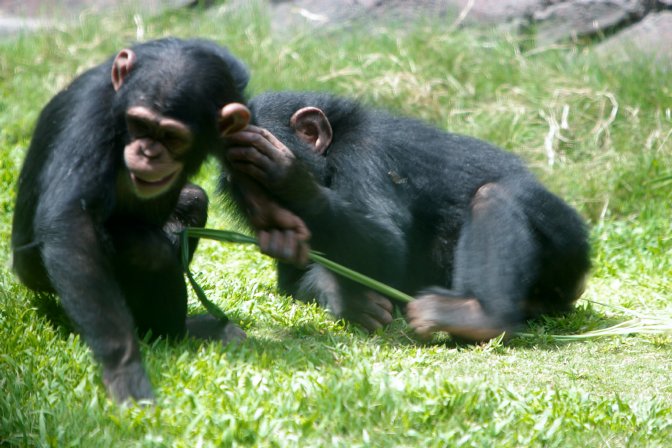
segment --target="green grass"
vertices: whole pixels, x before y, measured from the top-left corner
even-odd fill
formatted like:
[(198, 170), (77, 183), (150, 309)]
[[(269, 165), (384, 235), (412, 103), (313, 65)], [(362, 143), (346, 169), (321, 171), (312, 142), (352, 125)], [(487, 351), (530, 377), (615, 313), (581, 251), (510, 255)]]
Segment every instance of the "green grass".
[[(577, 207), (592, 225), (594, 268), (584, 298), (665, 316), (672, 315), (672, 185), (672, 86), (667, 75), (644, 61), (614, 67), (596, 58), (589, 49), (572, 46), (531, 50), (525, 41), (500, 33), (447, 30), (446, 24), (419, 24), (401, 29), (382, 26), (286, 36), (269, 34), (263, 9), (253, 8), (234, 17), (219, 7), (206, 11), (186, 11), (138, 21), (129, 16), (84, 17), (77, 25), (0, 41), (0, 255), (5, 262), (0, 270), (0, 445), (35, 446), (398, 446), (662, 446), (672, 443), (671, 336), (641, 335), (559, 343), (545, 335), (578, 333), (602, 328), (629, 318), (615, 310), (583, 302), (571, 316), (534, 322), (528, 331), (539, 336), (477, 346), (457, 346), (449, 342), (418, 344), (400, 317), (387, 329), (370, 336), (331, 317), (315, 306), (296, 303), (276, 292), (272, 262), (251, 247), (203, 241), (191, 267), (208, 296), (244, 327), (250, 337), (243, 345), (227, 347), (193, 342), (143, 344), (144, 360), (159, 397), (156, 407), (118, 407), (106, 399), (99, 370), (79, 337), (51, 323), (35, 309), (39, 304), (11, 273), (9, 243), (16, 178), (38, 113), (47, 100), (76, 75), (135, 39), (141, 29), (145, 39), (168, 35), (208, 37), (226, 45), (252, 68), (251, 95), (269, 89), (315, 89), (350, 95), (403, 114), (421, 117), (443, 128), (487, 139), (521, 155), (549, 187)], [(222, 201), (214, 201), (209, 227), (241, 229)], [(216, 166), (209, 162), (196, 179), (214, 196)], [(203, 309), (192, 297), (191, 312)]]

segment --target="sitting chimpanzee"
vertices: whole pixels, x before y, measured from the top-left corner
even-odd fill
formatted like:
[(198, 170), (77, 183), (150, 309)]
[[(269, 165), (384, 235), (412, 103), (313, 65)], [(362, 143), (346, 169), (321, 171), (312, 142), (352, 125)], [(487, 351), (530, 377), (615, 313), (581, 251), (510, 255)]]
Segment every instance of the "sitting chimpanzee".
[(103, 377), (109, 394), (116, 400), (153, 398), (153, 391), (143, 367), (134, 329), (157, 336), (181, 337), (186, 334), (225, 342), (246, 337), (239, 327), (203, 316), (187, 319), (187, 294), (179, 253), (179, 240), (175, 232), (187, 226), (204, 226), (207, 218), (207, 196), (201, 188), (186, 182), (196, 172), (209, 152), (221, 150), (222, 137), (247, 125), (250, 111), (241, 103), (248, 76), (246, 68), (225, 49), (209, 41), (168, 39), (140, 44), (122, 51), (106, 62), (85, 72), (49, 102), (40, 115), (19, 179), (12, 234), (13, 266), (21, 281), (34, 290), (57, 292), (66, 312), (103, 366)]
[[(574, 210), (542, 186), (515, 156), (477, 139), (440, 131), (420, 122), (371, 110), (352, 101), (322, 94), (298, 93), (269, 93), (251, 100), (250, 106), (255, 124), (231, 137), (238, 143), (227, 152), (231, 168), (240, 174), (257, 181), (284, 206), (304, 220), (312, 234), (311, 245), (331, 259), (411, 294), (422, 291), (406, 309), (410, 324), (421, 337), (442, 330), (462, 339), (474, 341), (489, 339), (505, 331), (514, 331), (528, 318), (542, 313), (567, 311), (582, 292), (584, 278), (589, 268), (589, 247), (585, 224)], [(290, 264), (279, 263), (279, 289), (301, 299), (315, 298), (334, 313), (373, 330), (392, 320), (390, 300), (312, 264), (304, 270)], [(275, 255), (290, 248), (283, 233), (277, 233), (261, 245), (264, 252)]]

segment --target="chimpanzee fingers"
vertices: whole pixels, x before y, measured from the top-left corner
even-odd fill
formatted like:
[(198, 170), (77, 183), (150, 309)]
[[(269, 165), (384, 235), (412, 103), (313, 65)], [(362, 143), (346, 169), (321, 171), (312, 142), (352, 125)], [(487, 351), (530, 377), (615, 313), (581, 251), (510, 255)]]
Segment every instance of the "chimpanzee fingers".
[(356, 299), (349, 300), (343, 313), (343, 317), (360, 325), (369, 331), (374, 331), (391, 323), (393, 319), (392, 313), (393, 309), (392, 303), (386, 298), (379, 294), (372, 291), (368, 291), (360, 296), (358, 295)]
[(271, 133), (265, 129), (254, 126), (249, 126), (242, 131), (231, 135), (228, 139), (236, 143), (252, 146), (268, 158), (274, 160), (279, 163), (285, 160), (293, 159), (294, 157), (290, 150)]
[(259, 182), (263, 185), (267, 185), (269, 182), (268, 174), (265, 170), (257, 166), (250, 163), (242, 162), (236, 162), (231, 164), (232, 168), (237, 172), (247, 175), (253, 179)]
[(367, 314), (360, 314), (355, 321), (358, 324), (363, 327), (370, 332), (374, 332), (379, 329), (383, 327), (382, 323), (374, 317)]
[(283, 238), (281, 242), (281, 252), (284, 259), (291, 259), (295, 257), (297, 250), (297, 243), (296, 236), (294, 232), (290, 230), (283, 231)]
[(296, 259), (295, 265), (302, 267), (307, 265), (310, 259), (309, 257), (310, 253), (310, 246), (304, 241), (298, 241), (298, 251)]
[(259, 246), (262, 253), (276, 259), (283, 259), (282, 246), (283, 232), (276, 229), (272, 229), (270, 230), (261, 230), (257, 232), (257, 237)]
[(265, 169), (268, 169), (272, 164), (271, 160), (265, 155), (255, 148), (250, 146), (241, 147), (235, 146), (237, 147), (232, 147), (227, 151), (226, 156), (227, 160), (233, 164), (242, 163), (252, 164)]
[(284, 158), (294, 158), (293, 153), (289, 150), (285, 144), (284, 144), (269, 131), (266, 129), (254, 126), (247, 126), (252, 132), (256, 132), (263, 137), (263, 141), (267, 142), (271, 145), (265, 147), (271, 150), (276, 153), (280, 153)]
[(284, 232), (285, 238), (283, 249), (284, 260), (298, 267), (305, 267), (309, 261), (310, 246), (304, 241), (299, 239), (300, 235), (293, 230), (287, 230)]
[(433, 295), (424, 295), (407, 304), (406, 310), (407, 320), (410, 325), (420, 339), (429, 339), (434, 332), (444, 330), (449, 332), (448, 322), (443, 323), (447, 325), (443, 327), (439, 321), (443, 315), (443, 319), (452, 319), (451, 311), (442, 306), (441, 301), (441, 296)]
[(366, 295), (370, 302), (375, 303), (379, 307), (391, 314), (394, 308), (394, 306), (390, 300), (382, 295), (374, 291), (367, 291), (365, 295)]
[(289, 230), (272, 230), (268, 231), (259, 231), (257, 234), (258, 241), (261, 252), (276, 259), (299, 266), (305, 266), (308, 261), (308, 246), (305, 242), (298, 240), (296, 232)]
[(273, 147), (280, 149), (281, 148), (286, 148), (284, 144), (278, 139), (269, 130), (253, 125), (249, 125), (241, 131), (231, 135), (231, 140), (238, 141), (244, 140), (251, 144), (257, 141), (265, 140), (270, 143)]
[(268, 255), (272, 257), (268, 249), (270, 244), (269, 243), (271, 235), (268, 231), (261, 230), (257, 232), (257, 240), (261, 253)]

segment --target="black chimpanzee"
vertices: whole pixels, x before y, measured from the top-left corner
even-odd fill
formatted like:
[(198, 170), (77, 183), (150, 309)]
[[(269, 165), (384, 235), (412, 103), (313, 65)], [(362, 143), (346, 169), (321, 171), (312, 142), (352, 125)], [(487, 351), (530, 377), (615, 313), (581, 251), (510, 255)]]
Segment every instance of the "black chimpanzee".
[(13, 266), (21, 281), (34, 290), (57, 292), (65, 310), (103, 367), (103, 378), (109, 394), (118, 401), (153, 398), (153, 390), (142, 365), (135, 328), (142, 333), (179, 338), (186, 334), (225, 342), (246, 337), (240, 328), (202, 315), (187, 319), (187, 294), (179, 254), (179, 240), (175, 232), (187, 226), (204, 226), (207, 218), (208, 198), (201, 188), (186, 182), (199, 168), (208, 153), (221, 149), (221, 136), (240, 129), (249, 121), (249, 110), (241, 103), (248, 78), (247, 69), (224, 48), (208, 41), (168, 38), (144, 43), (121, 51), (108, 61), (83, 73), (49, 102), (40, 115), (20, 176), (12, 232)]
[[(582, 292), (584, 278), (590, 266), (586, 225), (573, 209), (543, 187), (515, 156), (480, 140), (440, 131), (421, 122), (372, 110), (353, 101), (323, 94), (285, 93), (264, 94), (249, 102), (255, 125), (232, 136), (237, 143), (227, 154), (233, 169), (259, 182), (284, 206), (304, 220), (312, 234), (311, 245), (330, 258), (411, 294), (423, 290), (407, 308), (409, 323), (423, 338), (441, 330), (470, 341), (484, 340), (519, 327), (525, 319), (542, 313), (567, 311)], [(290, 264), (279, 263), (279, 289), (302, 299), (315, 298), (334, 313), (373, 330), (391, 321), (391, 301), (352, 282), (336, 276), (315, 264), (302, 270)], [(275, 255), (293, 247), (279, 231), (261, 244), (264, 252)]]

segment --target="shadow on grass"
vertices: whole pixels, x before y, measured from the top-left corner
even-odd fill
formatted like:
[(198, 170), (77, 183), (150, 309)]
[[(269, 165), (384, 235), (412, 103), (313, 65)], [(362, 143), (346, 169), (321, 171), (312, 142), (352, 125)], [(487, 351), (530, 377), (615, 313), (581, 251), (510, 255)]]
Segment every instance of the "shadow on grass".
[[(590, 302), (583, 302), (573, 312), (559, 316), (544, 316), (528, 322), (521, 335), (498, 339), (479, 344), (473, 344), (455, 339), (446, 334), (439, 333), (430, 341), (421, 341), (415, 338), (411, 330), (405, 323), (401, 314), (397, 314), (396, 318), (390, 326), (370, 334), (353, 324), (343, 323), (345, 331), (330, 331), (318, 322), (304, 321), (298, 324), (287, 326), (278, 323), (256, 328), (254, 320), (242, 319), (250, 324), (248, 340), (240, 344), (222, 347), (225, 355), (230, 361), (267, 362), (285, 364), (294, 368), (302, 368), (317, 364), (337, 362), (338, 352), (358, 341), (367, 345), (376, 344), (389, 347), (417, 347), (439, 345), (458, 350), (493, 349), (502, 346), (524, 349), (556, 350), (567, 344), (583, 343), (587, 339), (565, 340), (556, 337), (579, 334), (605, 328), (624, 322), (628, 318), (621, 316), (608, 316), (596, 310)], [(29, 294), (31, 304), (63, 338), (74, 332), (74, 326), (64, 311), (56, 295), (47, 293)], [(217, 343), (188, 338), (176, 341), (163, 338), (153, 339), (150, 334), (141, 338), (145, 346), (151, 350), (161, 347), (171, 352), (176, 348), (196, 353), (208, 345)]]
[(43, 292), (27, 292), (29, 302), (36, 310), (39, 316), (45, 318), (50, 325), (63, 337), (67, 337), (71, 333), (75, 331), (74, 325), (65, 312), (56, 294)]

